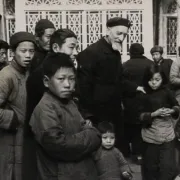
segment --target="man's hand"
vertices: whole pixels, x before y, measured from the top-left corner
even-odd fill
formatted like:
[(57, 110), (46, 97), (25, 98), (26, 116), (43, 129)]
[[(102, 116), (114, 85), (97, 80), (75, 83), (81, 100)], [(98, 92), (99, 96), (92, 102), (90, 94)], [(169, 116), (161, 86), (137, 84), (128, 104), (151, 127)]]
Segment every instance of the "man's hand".
[(137, 91), (139, 91), (145, 94), (146, 94), (146, 93), (143, 87), (142, 86), (138, 86), (136, 90)]

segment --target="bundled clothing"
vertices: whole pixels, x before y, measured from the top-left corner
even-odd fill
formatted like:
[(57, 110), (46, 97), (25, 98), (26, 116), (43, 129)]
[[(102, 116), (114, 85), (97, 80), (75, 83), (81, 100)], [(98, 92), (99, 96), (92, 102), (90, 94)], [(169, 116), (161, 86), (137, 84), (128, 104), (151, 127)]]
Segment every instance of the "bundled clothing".
[[(143, 106), (141, 113), (140, 118), (143, 124), (142, 135), (143, 141), (145, 142), (144, 157), (143, 172), (146, 180), (158, 179), (159, 180), (171, 180), (176, 174), (175, 160), (174, 153), (174, 142), (175, 134), (174, 130), (175, 120), (179, 115), (179, 108), (178, 104), (171, 91), (164, 87), (147, 93), (144, 97), (142, 102), (144, 102), (142, 106)], [(166, 108), (170, 108), (175, 110), (175, 114), (163, 117), (160, 116), (152, 118), (151, 113), (163, 107)]]
[(96, 165), (96, 166), (98, 173), (99, 180), (118, 180), (122, 179), (122, 173), (125, 172), (130, 172), (130, 168), (129, 168), (128, 164), (123, 155), (118, 149), (114, 147), (111, 149), (105, 149), (102, 147), (100, 147), (97, 152), (96, 152), (93, 154)]
[(173, 61), (172, 59), (166, 59), (162, 58), (159, 63), (158, 65), (160, 66), (163, 71), (165, 75), (167, 80), (168, 80), (168, 84), (169, 86), (167, 87), (171, 88), (170, 83), (169, 85), (169, 80), (170, 72)]
[[(131, 152), (130, 151), (129, 143), (131, 143), (132, 147), (132, 154), (135, 155), (141, 155), (142, 151), (142, 146), (141, 129), (141, 125), (138, 114), (138, 106), (140, 102), (141, 97), (140, 93), (136, 93), (135, 95), (131, 97), (125, 96), (123, 98), (124, 111), (125, 121), (125, 128), (126, 148), (126, 156), (130, 156)], [(143, 86), (143, 76), (145, 71), (147, 67), (152, 65), (154, 61), (148, 60), (145, 56), (137, 54), (133, 54), (129, 60), (123, 64), (124, 72), (124, 76), (129, 80), (135, 83), (139, 86)], [(131, 45), (130, 52), (133, 53), (137, 53), (137, 49), (136, 46), (139, 47), (141, 45), (137, 46), (135, 43), (133, 47), (133, 45)], [(144, 49), (139, 49), (138, 53), (143, 53)]]
[(5, 68), (0, 71), (0, 145), (1, 143), (0, 150), (0, 179), (5, 180), (13, 180), (11, 179), (21, 180), (22, 162), (22, 154), (23, 132), (23, 127), (25, 118), (26, 106), (26, 86), (25, 86), (28, 75), (27, 71), (21, 67), (13, 60), (10, 65), (6, 66)]
[(175, 94), (175, 96), (179, 104), (180, 104), (180, 64), (179, 60), (175, 61), (174, 61), (171, 67), (170, 74), (170, 82), (174, 90)]
[(46, 92), (39, 103), (36, 107), (33, 113), (30, 121), (30, 125), (32, 128), (33, 133), (38, 144), (37, 150), (38, 172), (38, 176), (37, 176), (39, 180), (47, 180), (51, 179), (56, 180), (97, 180), (97, 174), (95, 166), (91, 154), (93, 151), (97, 150), (100, 145), (101, 141), (100, 135), (95, 128), (91, 127), (85, 127), (82, 125), (84, 121), (79, 112), (76, 106), (73, 101), (67, 101), (59, 98), (54, 95), (50, 92)]

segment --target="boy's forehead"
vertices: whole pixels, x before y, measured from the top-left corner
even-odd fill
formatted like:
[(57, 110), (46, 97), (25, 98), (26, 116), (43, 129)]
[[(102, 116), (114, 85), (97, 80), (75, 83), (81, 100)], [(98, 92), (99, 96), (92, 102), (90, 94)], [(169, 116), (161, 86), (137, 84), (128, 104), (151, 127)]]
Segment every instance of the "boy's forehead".
[(75, 75), (75, 73), (73, 69), (74, 68), (66, 67), (60, 67), (56, 72), (55, 74), (66, 75)]

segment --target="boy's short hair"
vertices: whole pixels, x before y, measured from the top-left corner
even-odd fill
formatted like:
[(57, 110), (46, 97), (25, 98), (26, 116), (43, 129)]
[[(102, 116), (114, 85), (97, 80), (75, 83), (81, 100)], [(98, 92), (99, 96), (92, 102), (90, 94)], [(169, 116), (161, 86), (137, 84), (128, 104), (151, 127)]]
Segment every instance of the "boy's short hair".
[(102, 135), (103, 134), (108, 132), (112, 133), (115, 133), (114, 129), (114, 125), (112, 123), (105, 121), (101, 122), (98, 124), (98, 129)]
[(69, 29), (59, 29), (57, 30), (53, 33), (51, 37), (50, 42), (51, 52), (52, 50), (52, 45), (55, 43), (57, 43), (61, 48), (62, 44), (64, 44), (66, 39), (69, 38), (73, 37), (77, 39), (77, 37), (74, 32)]
[(62, 53), (50, 53), (45, 59), (43, 63), (43, 74), (49, 77), (51, 77), (56, 73), (58, 69), (63, 68), (72, 68), (75, 74), (76, 72), (76, 71), (74, 67), (74, 65), (69, 55)]

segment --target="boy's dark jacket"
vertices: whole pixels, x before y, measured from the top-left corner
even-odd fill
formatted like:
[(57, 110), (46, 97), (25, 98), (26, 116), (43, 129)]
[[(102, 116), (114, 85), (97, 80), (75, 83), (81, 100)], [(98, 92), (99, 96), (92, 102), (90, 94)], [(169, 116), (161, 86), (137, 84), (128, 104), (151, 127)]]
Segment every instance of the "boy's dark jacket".
[(36, 107), (32, 115), (30, 122), (31, 127), (36, 139), (38, 143), (37, 151), (38, 169), (38, 176), (39, 180), (47, 180), (51, 179), (58, 180), (97, 180), (97, 175), (94, 163), (90, 154), (99, 147), (101, 142), (101, 138), (97, 130), (91, 127), (83, 128), (82, 124), (83, 120), (76, 106), (73, 101), (65, 102), (59, 99), (49, 92), (46, 92), (39, 103)]

